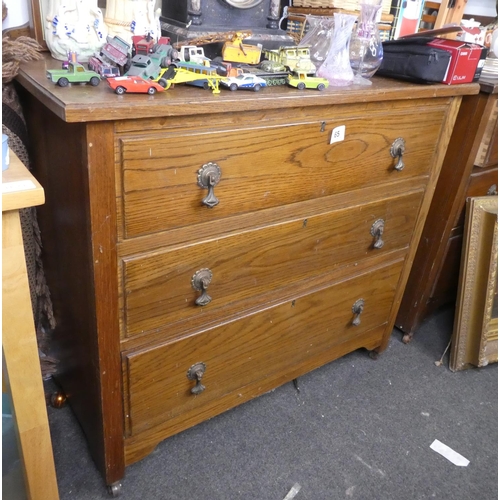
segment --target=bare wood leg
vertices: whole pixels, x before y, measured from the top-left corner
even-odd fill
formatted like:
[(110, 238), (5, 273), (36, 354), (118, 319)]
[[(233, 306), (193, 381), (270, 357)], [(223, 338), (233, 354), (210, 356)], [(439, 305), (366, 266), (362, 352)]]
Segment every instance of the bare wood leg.
[(2, 300), (3, 314), (3, 353), (13, 405), (13, 410), (17, 423), (21, 459), (23, 464), (27, 492), (29, 500), (55, 500), (59, 499), (49, 427), (31, 305), (29, 286), (18, 210), (3, 212), (3, 252), (2, 256), (3, 268)]

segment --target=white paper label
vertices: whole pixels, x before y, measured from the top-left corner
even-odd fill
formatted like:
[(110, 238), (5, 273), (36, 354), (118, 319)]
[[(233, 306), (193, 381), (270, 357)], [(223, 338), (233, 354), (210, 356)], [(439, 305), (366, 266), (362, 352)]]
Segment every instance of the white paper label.
[(335, 128), (332, 131), (331, 137), (330, 144), (337, 142), (343, 141), (345, 137), (345, 131), (346, 127), (347, 126), (343, 125)]
[(22, 180), (24, 181), (19, 181), (4, 183), (2, 183), (2, 193), (8, 193), (33, 189), (37, 186), (30, 180)]
[(430, 446), (431, 450), (432, 449), (444, 457), (457, 466), (466, 467), (471, 462), (464, 457), (443, 443), (436, 439)]

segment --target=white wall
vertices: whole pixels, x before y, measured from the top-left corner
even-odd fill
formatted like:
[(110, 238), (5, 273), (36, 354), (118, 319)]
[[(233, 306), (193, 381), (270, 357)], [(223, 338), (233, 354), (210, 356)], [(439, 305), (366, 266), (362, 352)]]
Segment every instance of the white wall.
[[(465, 14), (470, 15), (483, 16), (492, 17), (496, 17), (496, 0), (467, 0), (465, 8)], [(447, 0), (434, 0), (440, 3), (443, 1), (449, 1)]]
[(468, 0), (464, 12), (469, 15), (496, 17), (496, 0)]
[(6, 18), (2, 24), (2, 30), (12, 27), (16, 27), (21, 26), (27, 23), (29, 19), (29, 15), (28, 4), (32, 5), (31, 4), (30, 0), (3, 0), (8, 8), (8, 14)]
[[(2, 25), (2, 29), (13, 27), (20, 26), (28, 22), (29, 17), (28, 5), (31, 5), (30, 0), (4, 0), (8, 8), (8, 15)], [(496, 15), (496, 0), (468, 0), (465, 10), (465, 14), (472, 15), (495, 17)]]

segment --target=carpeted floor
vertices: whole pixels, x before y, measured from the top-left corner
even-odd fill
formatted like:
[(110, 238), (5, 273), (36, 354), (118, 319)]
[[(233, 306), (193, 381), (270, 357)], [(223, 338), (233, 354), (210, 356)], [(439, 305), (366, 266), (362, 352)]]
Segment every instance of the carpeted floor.
[[(453, 309), (445, 309), (430, 317), (420, 328), (411, 344), (403, 345), (400, 331), (395, 330), (388, 348), (377, 360), (370, 359), (365, 351), (354, 352), (299, 379), (300, 393), (290, 383), (226, 413), (162, 442), (150, 456), (126, 469), (121, 498), (125, 500), (283, 500), (294, 484), (299, 483), (301, 488), (294, 500), (380, 499), (385, 500), (448, 499), (453, 500), (498, 499), (498, 376), (497, 365), (455, 373), (449, 372), (447, 358), (444, 366), (438, 367), (433, 363), (440, 358), (452, 333)], [(61, 500), (93, 500), (110, 498), (89, 456), (80, 430), (68, 408), (57, 410), (49, 408), (49, 414)], [(428, 447), (436, 438), (470, 460), (468, 467), (457, 467)]]

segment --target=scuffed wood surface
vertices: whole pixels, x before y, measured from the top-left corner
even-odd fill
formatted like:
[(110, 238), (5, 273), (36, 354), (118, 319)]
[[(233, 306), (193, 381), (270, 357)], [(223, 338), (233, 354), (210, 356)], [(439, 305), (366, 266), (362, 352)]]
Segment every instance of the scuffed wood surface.
[(299, 106), (314, 106), (369, 102), (374, 100), (381, 101), (389, 101), (395, 99), (416, 99), (420, 98), (478, 94), (479, 84), (465, 84), (448, 86), (443, 84), (427, 85), (418, 85), (380, 77), (373, 78), (373, 86), (331, 87), (322, 92), (310, 90), (302, 92), (286, 86), (268, 87), (257, 93), (243, 90), (234, 92), (224, 89), (218, 95), (193, 87), (182, 85), (154, 95), (134, 94), (119, 96), (114, 93), (104, 80), (98, 87), (77, 84), (66, 88), (59, 87), (46, 78), (46, 70), (60, 68), (60, 63), (46, 54), (42, 60), (22, 64), (17, 80), (24, 87), (59, 117), (68, 122), (80, 122), (110, 120), (131, 119), (167, 116), (194, 115), (227, 111), (244, 111), (264, 107), (268, 109), (284, 109)]

